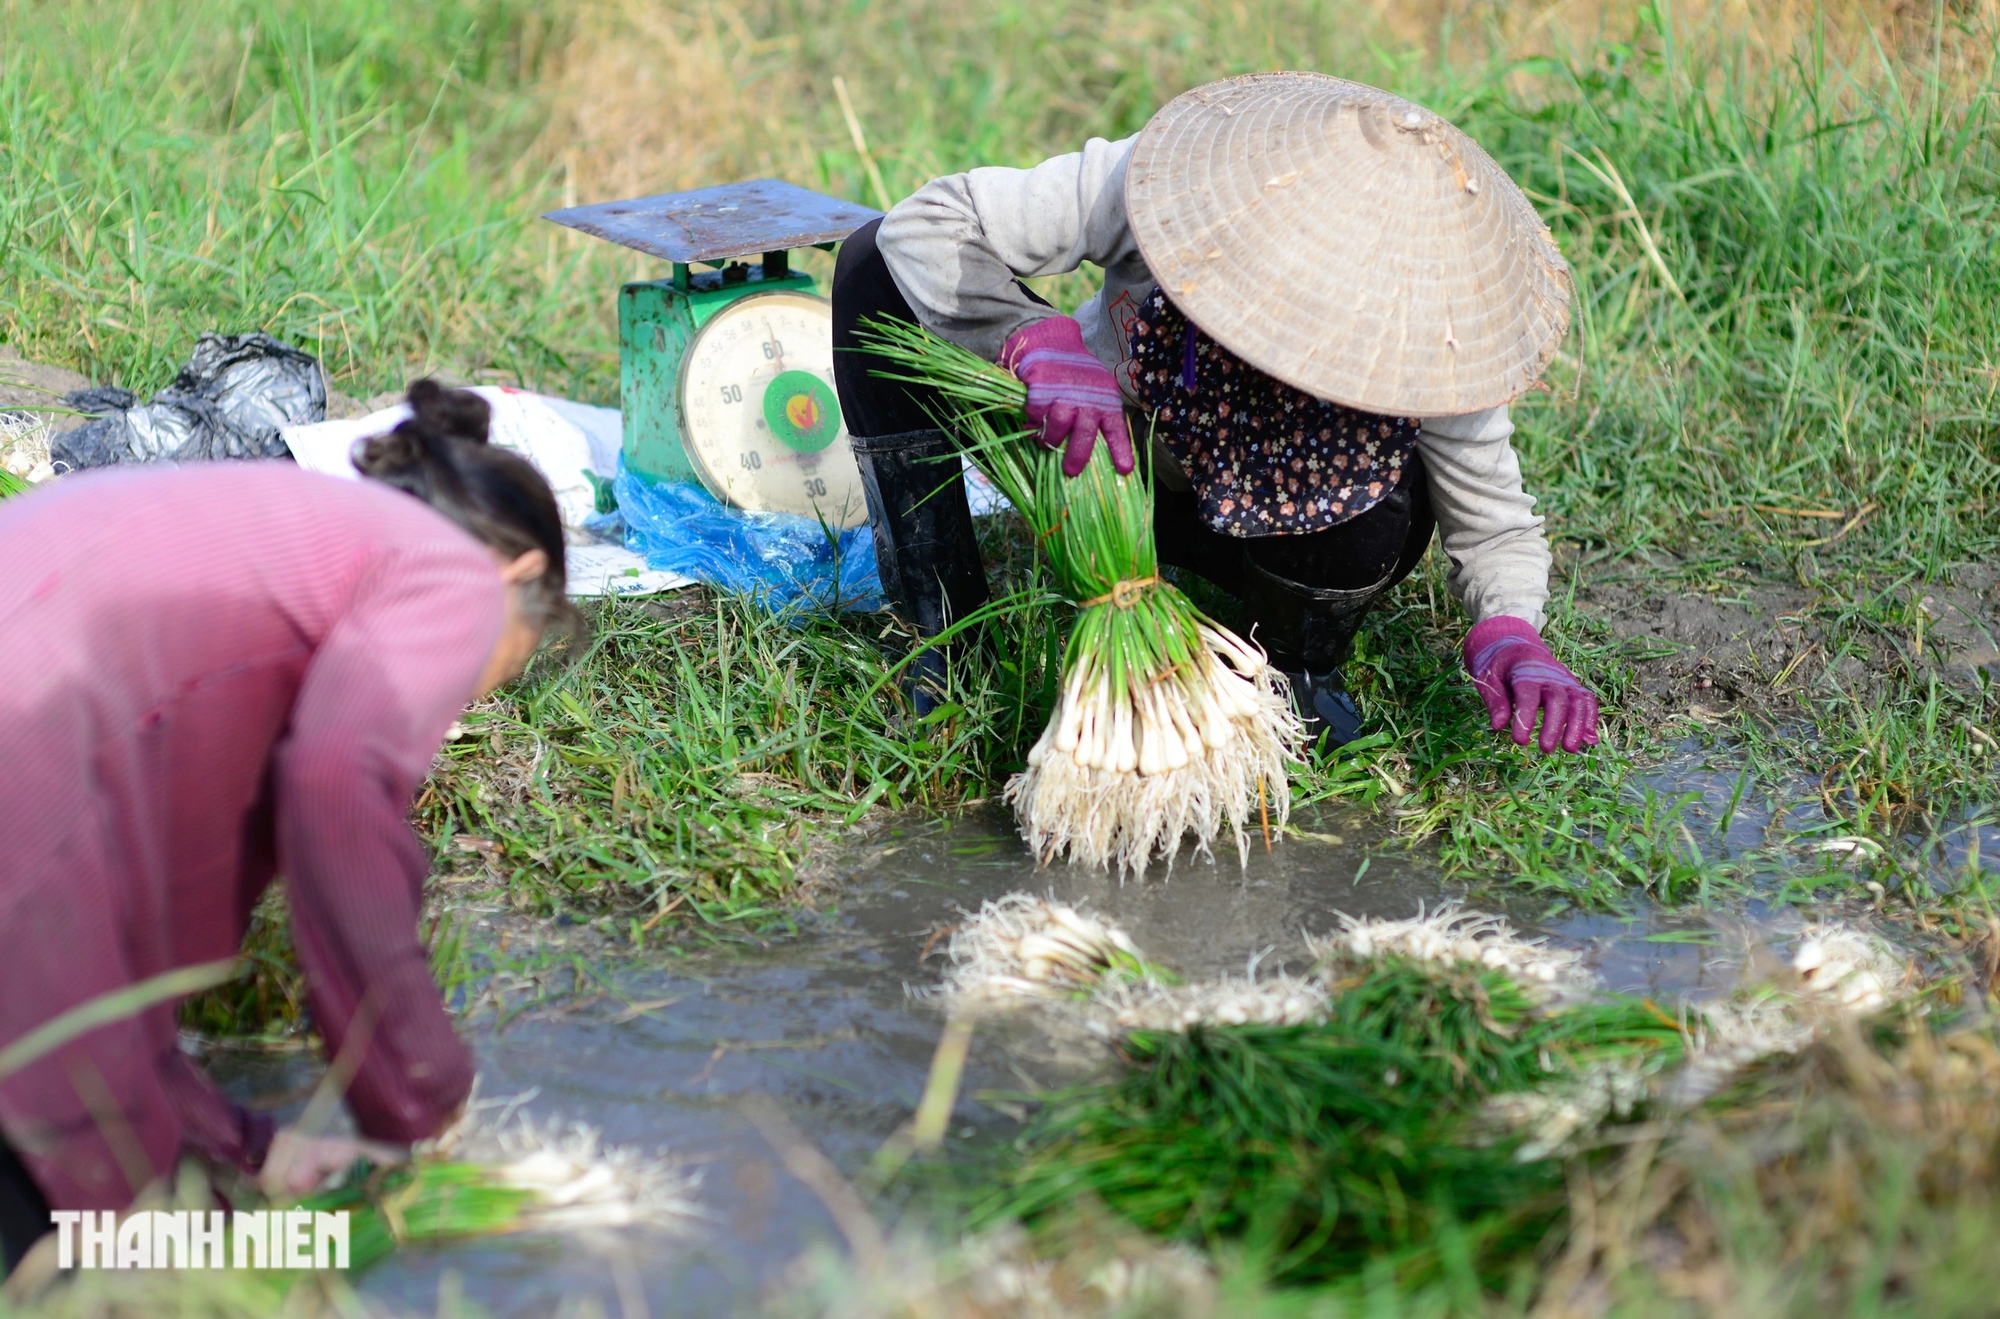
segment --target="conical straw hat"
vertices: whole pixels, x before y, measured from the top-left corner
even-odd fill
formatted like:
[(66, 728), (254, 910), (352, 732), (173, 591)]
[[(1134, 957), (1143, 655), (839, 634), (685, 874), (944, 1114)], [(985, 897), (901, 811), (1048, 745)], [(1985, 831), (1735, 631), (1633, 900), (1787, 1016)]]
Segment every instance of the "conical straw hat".
[(1126, 189), (1129, 219), (1142, 255), (1168, 296), (1203, 331), (1256, 368), (1309, 394), (1370, 412), (1419, 418), (1467, 413), (1509, 402), (1532, 386), (1553, 357), (1568, 324), (1570, 274), (1547, 229), (1513, 181), (1467, 136), (1423, 107), (1376, 88), (1316, 73), (1252, 74), (1192, 89), (1163, 107), (1142, 131), (1130, 161)]

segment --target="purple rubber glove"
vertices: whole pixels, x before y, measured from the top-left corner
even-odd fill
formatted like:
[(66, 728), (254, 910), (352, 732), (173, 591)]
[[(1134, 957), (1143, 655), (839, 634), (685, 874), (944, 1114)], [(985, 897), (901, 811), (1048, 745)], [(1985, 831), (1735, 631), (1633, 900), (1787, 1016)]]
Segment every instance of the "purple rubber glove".
[(1597, 743), (1598, 698), (1553, 656), (1537, 630), (1523, 619), (1499, 615), (1479, 622), (1470, 630), (1463, 647), (1464, 663), (1485, 703), (1493, 730), (1509, 729), (1516, 745), (1528, 746), (1538, 713), (1542, 716), (1539, 743), (1542, 752), (1552, 752), (1559, 746), (1569, 753)]
[(1062, 471), (1072, 479), (1084, 471), (1099, 433), (1103, 435), (1117, 473), (1129, 474), (1135, 469), (1134, 452), (1125, 421), (1122, 396), (1110, 371), (1084, 346), (1080, 324), (1070, 316), (1054, 315), (1018, 329), (1005, 342), (1000, 361), (1029, 387), (1025, 415), (1047, 448), (1065, 450)]

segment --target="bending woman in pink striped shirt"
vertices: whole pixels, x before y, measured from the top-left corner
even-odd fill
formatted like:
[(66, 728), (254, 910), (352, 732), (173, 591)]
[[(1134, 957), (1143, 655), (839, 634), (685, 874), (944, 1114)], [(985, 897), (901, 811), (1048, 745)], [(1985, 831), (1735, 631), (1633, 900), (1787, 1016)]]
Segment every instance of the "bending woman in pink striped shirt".
[[(406, 822), (410, 801), (454, 718), (468, 702), (516, 676), (549, 628), (573, 628), (558, 510), (545, 480), (518, 455), (486, 445), (487, 407), (477, 396), (418, 382), (411, 420), (364, 444), (356, 462), (373, 480), (345, 482), (282, 463), (223, 464), (82, 474), (0, 504), (0, 969), (0, 1048), (89, 999), (173, 969), (233, 956), (260, 894), (282, 872), (313, 1020), (329, 1051), (353, 1068), (345, 1099), (364, 1138), (401, 1146), (439, 1132), (464, 1104), (473, 1067), (434, 986), (416, 927), (429, 854)], [(352, 1160), (362, 1144), (280, 1131), (222, 1098), (178, 1047), (173, 1003), (90, 1032), (0, 1083), (0, 1249), (7, 1269), (48, 1226), (49, 1209), (120, 1209), (189, 1154), (258, 1174), (273, 1193), (300, 1192)]]

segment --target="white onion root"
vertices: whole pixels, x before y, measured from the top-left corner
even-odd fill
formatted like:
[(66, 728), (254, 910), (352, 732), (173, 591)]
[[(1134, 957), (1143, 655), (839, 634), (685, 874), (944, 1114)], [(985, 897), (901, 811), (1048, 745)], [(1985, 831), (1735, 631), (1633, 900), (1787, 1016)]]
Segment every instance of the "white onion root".
[(1300, 760), (1304, 733), (1292, 705), (1287, 680), (1249, 643), (1204, 621), (1199, 630), (1202, 643), (1196, 662), (1117, 697), (1102, 665), (1080, 663), (1066, 677), (1057, 709), (1027, 758), (1028, 767), (1004, 789), (1025, 837), (1044, 863), (1064, 855), (1080, 864), (1113, 868), (1136, 875), (1157, 857), (1170, 861), (1186, 837), (1204, 854), (1226, 828), (1246, 865), (1251, 831), (1281, 825), (1289, 818), (1289, 769)]

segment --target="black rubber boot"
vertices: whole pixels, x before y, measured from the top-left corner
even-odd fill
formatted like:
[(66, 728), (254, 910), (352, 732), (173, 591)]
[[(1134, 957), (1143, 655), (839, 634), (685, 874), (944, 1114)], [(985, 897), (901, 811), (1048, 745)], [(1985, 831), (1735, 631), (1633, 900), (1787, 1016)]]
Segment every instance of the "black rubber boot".
[(1247, 614), (1254, 622), (1252, 638), (1266, 649), (1272, 664), (1290, 679), (1294, 706), (1306, 728), (1308, 746), (1340, 747), (1358, 737), (1361, 721), (1359, 708), (1346, 687), (1342, 670), (1362, 621), (1373, 604), (1397, 580), (1394, 571), (1372, 586), (1349, 590), (1310, 587), (1272, 572), (1245, 556), (1243, 596)]
[[(955, 621), (966, 617), (988, 602), (988, 587), (965, 491), (959, 448), (944, 431), (931, 429), (875, 437), (850, 436), (868, 506), (879, 574), (885, 594), (897, 615), (923, 638), (936, 637)], [(927, 650), (918, 657), (904, 686), (919, 717), (930, 714), (942, 697), (948, 657), (963, 649), (949, 642), (945, 648)]]

